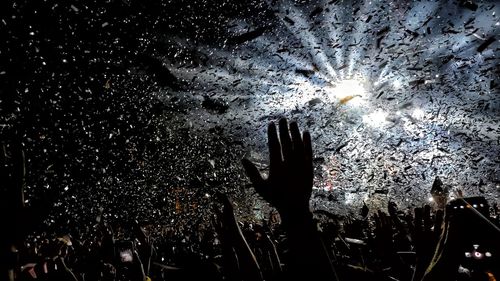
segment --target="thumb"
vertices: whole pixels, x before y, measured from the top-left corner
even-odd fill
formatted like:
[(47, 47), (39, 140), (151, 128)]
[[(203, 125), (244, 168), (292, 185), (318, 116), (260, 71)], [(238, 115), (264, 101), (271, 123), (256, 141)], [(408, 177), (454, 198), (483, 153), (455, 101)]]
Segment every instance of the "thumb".
[(270, 197), (269, 190), (265, 188), (265, 181), (256, 166), (249, 160), (245, 158), (241, 160), (246, 173), (250, 180), (253, 185), (254, 188), (258, 194), (266, 200), (270, 201), (269, 200)]
[(263, 184), (264, 180), (262, 176), (256, 166), (249, 160), (245, 158), (242, 161), (243, 166), (247, 175), (254, 186), (260, 186)]

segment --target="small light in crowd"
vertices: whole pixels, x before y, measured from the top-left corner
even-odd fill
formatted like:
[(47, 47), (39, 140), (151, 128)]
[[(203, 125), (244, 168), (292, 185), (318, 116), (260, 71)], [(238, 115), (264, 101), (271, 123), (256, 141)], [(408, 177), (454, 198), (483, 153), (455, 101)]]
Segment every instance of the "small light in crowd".
[(428, 200), (429, 202), (433, 202), (434, 200), (434, 198), (433, 197), (429, 197)]
[(478, 259), (482, 258), (483, 254), (482, 256), (482, 253), (478, 252), (474, 252), (474, 257)]

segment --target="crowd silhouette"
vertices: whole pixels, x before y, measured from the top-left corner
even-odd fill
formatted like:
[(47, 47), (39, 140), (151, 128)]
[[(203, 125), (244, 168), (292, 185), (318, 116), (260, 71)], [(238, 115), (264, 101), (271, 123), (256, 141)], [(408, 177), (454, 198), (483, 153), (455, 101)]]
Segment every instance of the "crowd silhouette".
[(395, 202), (390, 202), (385, 210), (371, 211), (365, 206), (358, 217), (344, 217), (324, 211), (312, 211), (309, 206), (313, 185), (313, 150), (309, 132), (301, 133), (297, 124), (281, 118), (277, 129), (274, 122), (268, 125), (269, 169), (268, 177), (264, 178), (256, 166), (246, 158), (242, 163), (255, 191), (277, 211), (258, 223), (237, 221), (234, 206), (226, 194), (219, 194), (215, 198), (218, 207), (214, 208), (212, 228), (201, 229), (182, 239), (173, 236), (171, 230), (153, 238), (153, 227), (134, 220), (124, 227), (99, 215), (92, 226), (68, 226), (66, 233), (34, 232), (44, 215), (45, 206), (24, 207), (24, 155), (21, 146), (3, 143), (1, 179), (6, 179), (1, 215), (3, 229), (1, 254), (2, 280), (235, 280), (255, 281), (262, 280), (440, 280), (497, 280), (500, 275), (500, 262), (498, 258), (500, 247), (499, 210), (495, 203), (492, 207), (483, 197), (462, 197), (460, 193), (450, 202), (440, 180), (436, 179), (433, 188), (436, 203), (411, 210), (399, 209)]

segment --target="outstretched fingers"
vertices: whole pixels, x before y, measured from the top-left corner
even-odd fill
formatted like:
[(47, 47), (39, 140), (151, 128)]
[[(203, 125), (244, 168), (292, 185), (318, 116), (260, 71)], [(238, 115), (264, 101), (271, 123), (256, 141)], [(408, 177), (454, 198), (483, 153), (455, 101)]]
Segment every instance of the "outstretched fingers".
[(279, 132), (282, 152), (284, 161), (287, 162), (291, 160), (293, 151), (291, 138), (289, 132), (288, 124), (287, 119), (283, 118), (279, 120)]
[(305, 168), (307, 172), (308, 178), (307, 180), (311, 182), (312, 184), (313, 178), (314, 169), (313, 166), (313, 157), (312, 144), (311, 137), (309, 132), (305, 131), (304, 133), (303, 131), (304, 154)]
[(256, 166), (249, 160), (245, 158), (241, 160), (246, 173), (253, 185), (258, 186), (262, 185), (264, 182), (264, 178), (263, 180), (262, 176)]
[(274, 122), (270, 122), (268, 126), (268, 144), (270, 159), (270, 173), (272, 173), (281, 165), (282, 161), (281, 147), (276, 128)]
[(291, 122), (290, 125), (290, 130), (292, 141), (293, 147), (293, 151), (295, 155), (295, 156), (298, 160), (302, 161), (304, 157), (304, 146), (303, 142), (298, 125), (296, 122)]
[(244, 158), (243, 160), (242, 158), (242, 163), (245, 171), (250, 180), (258, 194), (262, 196), (265, 200), (269, 198), (269, 192), (270, 191), (265, 188), (265, 180), (263, 179), (261, 174), (255, 165), (249, 160)]

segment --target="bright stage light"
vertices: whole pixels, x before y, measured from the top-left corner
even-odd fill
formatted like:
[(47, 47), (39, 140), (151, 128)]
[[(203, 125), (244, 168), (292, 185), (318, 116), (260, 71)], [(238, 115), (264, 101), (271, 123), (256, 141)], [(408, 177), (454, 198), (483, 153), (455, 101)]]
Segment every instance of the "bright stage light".
[(366, 91), (361, 82), (353, 79), (348, 79), (350, 80), (345, 80), (341, 81), (334, 86), (330, 91), (331, 94), (338, 99), (341, 104), (359, 105), (363, 103), (366, 95)]

